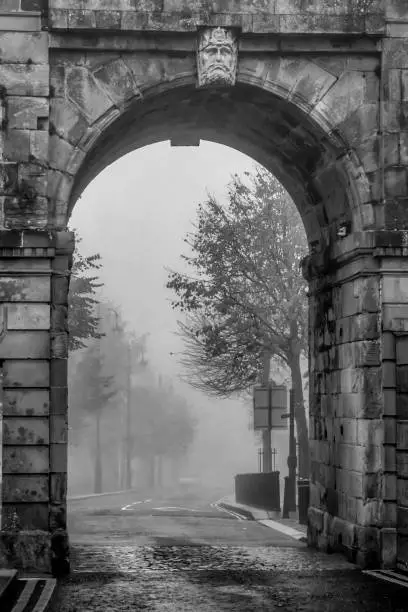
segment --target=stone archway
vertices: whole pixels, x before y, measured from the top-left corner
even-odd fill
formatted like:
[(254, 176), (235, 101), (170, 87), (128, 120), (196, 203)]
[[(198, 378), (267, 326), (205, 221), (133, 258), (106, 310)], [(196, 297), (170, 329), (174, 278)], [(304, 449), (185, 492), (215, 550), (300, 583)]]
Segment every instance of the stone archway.
[[(114, 38), (111, 30), (91, 36), (93, 12), (75, 8), (65, 15), (65, 8), (54, 11), (53, 20), (75, 21), (75, 36), (59, 34), (51, 39), (46, 57), (38, 45), (41, 69), (34, 62), (31, 81), (22, 69), (6, 74), (7, 88), (0, 96), (4, 133), (2, 183), (4, 195), (0, 254), (4, 336), (0, 345), (4, 391), (2, 529), (1, 561), (58, 572), (67, 568), (66, 496), (66, 309), (72, 238), (65, 230), (71, 209), (84, 188), (105, 166), (132, 149), (165, 139), (192, 144), (202, 138), (239, 148), (274, 172), (291, 194), (303, 218), (311, 250), (303, 269), (310, 283), (310, 329), (312, 486), (309, 520), (309, 543), (327, 549), (342, 549), (362, 565), (395, 565), (397, 556), (397, 505), (408, 507), (402, 484), (397, 495), (396, 452), (406, 453), (406, 439), (397, 439), (397, 397), (396, 365), (403, 365), (384, 332), (406, 333), (406, 234), (396, 230), (406, 227), (406, 154), (403, 144), (394, 145), (401, 126), (405, 47), (395, 34), (381, 52), (376, 42), (384, 35), (368, 17), (352, 19), (344, 30), (332, 15), (306, 21), (318, 25), (320, 38), (301, 30), (306, 39), (280, 35), (281, 47), (260, 32), (234, 30), (238, 51), (235, 83), (196, 88), (196, 30), (160, 38)], [(28, 115), (17, 111), (25, 106), (18, 98), (21, 91), (30, 99)]]
[[(363, 507), (364, 491), (356, 485), (378, 469), (379, 445), (365, 449), (347, 429), (336, 442), (336, 434), (348, 427), (350, 408), (326, 411), (327, 398), (332, 391), (347, 398), (355, 389), (362, 413), (352, 415), (354, 428), (369, 429), (372, 425), (364, 408), (366, 383), (379, 377), (378, 340), (379, 278), (370, 276), (356, 258), (361, 237), (374, 226), (375, 198), (372, 185), (378, 177), (373, 177), (366, 153), (376, 143), (378, 118), (373, 109), (378, 98), (379, 81), (375, 71), (378, 59), (371, 62), (371, 72), (347, 70), (338, 78), (313, 59), (247, 59), (239, 61), (234, 87), (197, 88), (194, 58), (152, 58), (143, 63), (136, 53), (104, 61), (103, 55), (88, 53), (86, 59), (63, 65), (63, 82), (55, 87), (64, 94), (51, 102), (52, 139), (50, 160), (57, 160), (53, 172), (59, 177), (51, 203), (55, 203), (56, 223), (64, 227), (75, 202), (88, 183), (106, 166), (133, 149), (165, 139), (180, 143), (198, 143), (201, 138), (232, 146), (248, 154), (274, 172), (291, 194), (303, 218), (312, 254), (305, 263), (304, 272), (311, 284), (311, 369), (312, 507), (310, 513), (310, 542), (327, 548), (339, 546), (354, 556), (357, 525), (367, 519), (340, 505), (349, 494), (350, 481), (355, 505)], [(358, 383), (348, 382), (353, 363), (362, 369)], [(332, 382), (324, 383), (330, 376), (348, 379), (341, 388)], [(330, 458), (326, 448), (332, 443), (338, 448), (339, 456)], [(367, 563), (371, 552), (363, 548), (358, 561)], [(67, 124), (62, 118), (76, 114), (79, 119)], [(334, 324), (335, 319), (344, 324), (344, 335)], [(373, 401), (377, 410), (381, 407), (377, 393)], [(368, 466), (365, 460), (366, 454), (374, 457)], [(350, 306), (350, 294), (359, 295)], [(116, 83), (121, 83), (124, 90), (118, 91)]]

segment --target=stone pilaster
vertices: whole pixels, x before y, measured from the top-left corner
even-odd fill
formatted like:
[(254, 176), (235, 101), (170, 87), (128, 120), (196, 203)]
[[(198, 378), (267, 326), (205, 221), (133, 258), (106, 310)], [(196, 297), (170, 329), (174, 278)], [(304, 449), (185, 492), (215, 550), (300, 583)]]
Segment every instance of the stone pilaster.
[(309, 544), (328, 551), (338, 550), (346, 553), (351, 560), (363, 566), (378, 565), (381, 554), (381, 528), (383, 524), (383, 455), (384, 429), (382, 391), (380, 275), (377, 262), (373, 255), (373, 232), (348, 236), (334, 246), (323, 270), (310, 279), (310, 373), (310, 433), (312, 458), (311, 469), (311, 505), (309, 511)]
[(9, 231), (0, 233), (0, 365), (3, 387), (2, 449), (3, 473), (1, 502), (2, 510), (0, 541), (0, 565), (61, 574), (68, 569), (66, 522), (66, 481), (67, 461), (66, 454), (67, 400), (66, 385), (67, 333), (66, 326), (69, 273), (73, 248), (72, 234), (34, 231)]

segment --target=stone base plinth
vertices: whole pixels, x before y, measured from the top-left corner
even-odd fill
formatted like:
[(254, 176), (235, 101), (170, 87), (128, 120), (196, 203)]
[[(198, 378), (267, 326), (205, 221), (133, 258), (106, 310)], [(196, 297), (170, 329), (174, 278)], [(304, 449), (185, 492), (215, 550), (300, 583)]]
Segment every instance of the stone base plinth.
[(68, 542), (68, 534), (63, 530), (52, 533), (37, 530), (39, 531), (0, 531), (0, 567), (17, 569), (18, 570), (40, 572), (60, 576), (69, 573)]
[(382, 567), (381, 550), (381, 529), (377, 527), (358, 525), (331, 515), (326, 511), (310, 506), (308, 516), (308, 546), (312, 547), (327, 553), (337, 552), (343, 554), (350, 562), (358, 565), (363, 569), (373, 569)]

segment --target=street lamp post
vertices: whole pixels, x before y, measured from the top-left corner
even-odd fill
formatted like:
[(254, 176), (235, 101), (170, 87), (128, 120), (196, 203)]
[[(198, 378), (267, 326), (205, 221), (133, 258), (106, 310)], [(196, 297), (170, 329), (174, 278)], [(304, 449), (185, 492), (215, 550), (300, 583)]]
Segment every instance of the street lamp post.
[(296, 441), (294, 427), (295, 429), (295, 396), (294, 389), (290, 389), (290, 405), (289, 428), (289, 454), (287, 462), (288, 466), (288, 475), (289, 477), (288, 482), (289, 488), (288, 501), (289, 511), (296, 511), (296, 472), (297, 464)]
[[(263, 455), (263, 472), (267, 473), (272, 471), (271, 440), (271, 416), (270, 397), (269, 393), (268, 420), (268, 426), (264, 429), (262, 433)], [(265, 351), (263, 355), (263, 363), (262, 384), (269, 387), (269, 383), (270, 363), (271, 357), (269, 352)]]

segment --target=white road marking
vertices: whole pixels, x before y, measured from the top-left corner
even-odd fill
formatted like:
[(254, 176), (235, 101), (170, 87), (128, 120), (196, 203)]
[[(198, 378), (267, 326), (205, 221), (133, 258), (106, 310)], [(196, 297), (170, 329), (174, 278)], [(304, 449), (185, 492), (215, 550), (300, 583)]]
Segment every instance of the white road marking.
[(182, 507), (158, 507), (154, 508), (151, 509), (155, 510), (165, 511), (168, 510), (181, 510), (195, 512), (199, 512), (197, 511), (199, 510), (190, 508)]
[(120, 509), (123, 511), (124, 511), (132, 507), (133, 506), (140, 504), (147, 503), (152, 501), (151, 499), (147, 499), (147, 500), (138, 501), (132, 502), (132, 503), (125, 506)]

